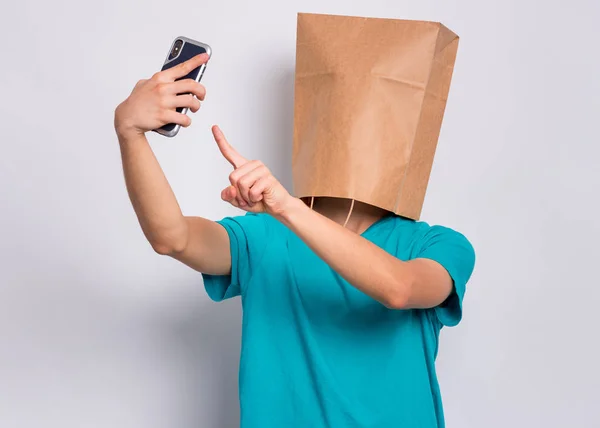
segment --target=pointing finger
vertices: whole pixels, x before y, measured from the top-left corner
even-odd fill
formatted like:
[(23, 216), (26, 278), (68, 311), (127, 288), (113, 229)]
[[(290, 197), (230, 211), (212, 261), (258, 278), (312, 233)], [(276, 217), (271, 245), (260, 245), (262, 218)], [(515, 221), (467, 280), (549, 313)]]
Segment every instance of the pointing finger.
[(247, 159), (240, 155), (228, 142), (219, 127), (215, 125), (212, 128), (213, 135), (216, 142), (222, 154), (229, 163), (236, 169), (248, 162)]

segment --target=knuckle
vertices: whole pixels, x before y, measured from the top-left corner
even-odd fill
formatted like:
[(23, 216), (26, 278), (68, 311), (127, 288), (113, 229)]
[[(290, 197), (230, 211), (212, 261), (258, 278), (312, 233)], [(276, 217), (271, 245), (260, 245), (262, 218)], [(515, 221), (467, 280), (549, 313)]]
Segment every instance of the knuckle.
[(159, 95), (164, 95), (167, 93), (168, 85), (164, 83), (160, 83), (156, 86), (156, 90)]
[(186, 74), (188, 74), (193, 69), (191, 64), (188, 62), (186, 62), (181, 65), (181, 71)]
[(238, 184), (240, 187), (247, 188), (249, 185), (248, 178), (246, 177), (242, 177), (242, 178), (238, 180)]

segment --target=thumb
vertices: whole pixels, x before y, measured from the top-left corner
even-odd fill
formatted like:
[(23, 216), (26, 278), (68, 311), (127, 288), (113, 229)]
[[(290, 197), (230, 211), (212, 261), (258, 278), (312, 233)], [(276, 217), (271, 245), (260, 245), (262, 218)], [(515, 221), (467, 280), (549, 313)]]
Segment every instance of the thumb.
[(237, 207), (240, 205), (237, 202), (237, 197), (236, 199), (237, 193), (236, 188), (233, 186), (229, 186), (222, 190), (221, 195), (222, 200), (231, 204)]

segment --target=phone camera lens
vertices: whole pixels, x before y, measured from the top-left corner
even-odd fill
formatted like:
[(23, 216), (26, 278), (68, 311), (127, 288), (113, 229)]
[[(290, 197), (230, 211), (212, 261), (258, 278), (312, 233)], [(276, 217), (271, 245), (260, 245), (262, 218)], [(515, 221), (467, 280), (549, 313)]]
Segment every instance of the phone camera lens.
[(183, 41), (178, 39), (174, 44), (171, 53), (171, 58), (174, 58), (178, 56), (183, 45)]

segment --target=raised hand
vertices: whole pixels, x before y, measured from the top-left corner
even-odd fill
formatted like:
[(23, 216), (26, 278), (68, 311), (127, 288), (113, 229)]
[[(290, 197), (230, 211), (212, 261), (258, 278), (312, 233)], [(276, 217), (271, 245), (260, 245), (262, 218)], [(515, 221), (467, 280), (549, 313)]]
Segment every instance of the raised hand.
[(118, 106), (115, 112), (115, 128), (120, 135), (129, 134), (143, 134), (148, 131), (159, 128), (167, 123), (175, 123), (187, 128), (191, 123), (190, 117), (175, 110), (179, 107), (188, 107), (193, 113), (200, 109), (200, 100), (204, 100), (206, 91), (203, 85), (191, 79), (175, 80), (186, 75), (210, 59), (207, 54), (202, 54), (169, 69), (156, 73), (148, 80), (141, 80), (137, 83), (129, 97)]
[(228, 142), (218, 126), (212, 126), (213, 135), (222, 154), (229, 163), (233, 166), (234, 170), (229, 177), (231, 185), (225, 188), (221, 193), (221, 199), (243, 210), (256, 213), (265, 212), (275, 216), (282, 214), (293, 198), (260, 160), (248, 160), (238, 153)]

